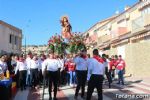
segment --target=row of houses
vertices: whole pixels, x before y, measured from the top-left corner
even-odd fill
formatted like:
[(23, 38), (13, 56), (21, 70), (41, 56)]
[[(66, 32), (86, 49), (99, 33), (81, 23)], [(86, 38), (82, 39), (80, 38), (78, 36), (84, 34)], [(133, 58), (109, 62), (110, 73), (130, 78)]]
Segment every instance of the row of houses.
[(22, 46), (21, 50), (22, 48), (22, 53), (26, 54), (30, 52), (34, 53), (39, 55), (40, 54), (46, 51), (47, 51), (48, 47), (48, 45), (28, 45), (26, 46)]
[(150, 76), (150, 74), (148, 70), (150, 70), (150, 62), (149, 57), (150, 59), (150, 52), (149, 54), (150, 48), (150, 0), (139, 0), (136, 4), (130, 7), (129, 6), (125, 7), (125, 11), (119, 14), (116, 14), (107, 19), (104, 20), (97, 23), (88, 30), (83, 34), (86, 39), (86, 44), (88, 49), (88, 53), (92, 53), (93, 48), (97, 48), (102, 52), (100, 53), (105, 53), (109, 55), (122, 55), (126, 62), (127, 66), (126, 68), (127, 74), (131, 74), (134, 76), (139, 77)]
[(22, 30), (16, 27), (5, 22), (1, 20), (0, 21), (0, 54), (11, 53), (19, 54), (21, 53), (22, 39)]

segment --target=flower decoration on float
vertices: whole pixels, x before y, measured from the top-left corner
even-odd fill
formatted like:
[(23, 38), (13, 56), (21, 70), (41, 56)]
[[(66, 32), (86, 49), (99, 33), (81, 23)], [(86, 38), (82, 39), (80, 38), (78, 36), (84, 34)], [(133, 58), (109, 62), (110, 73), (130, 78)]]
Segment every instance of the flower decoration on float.
[(86, 49), (86, 47), (84, 41), (85, 40), (83, 36), (82, 38), (82, 35), (79, 31), (78, 33), (76, 32), (74, 33), (72, 33), (72, 37), (69, 39), (67, 43), (63, 41), (65, 40), (62, 38), (62, 36), (56, 34), (49, 39), (48, 43), (49, 49), (54, 51), (55, 53), (60, 54), (64, 53), (64, 50), (66, 50), (70, 52), (68, 53), (75, 54), (81, 50)]

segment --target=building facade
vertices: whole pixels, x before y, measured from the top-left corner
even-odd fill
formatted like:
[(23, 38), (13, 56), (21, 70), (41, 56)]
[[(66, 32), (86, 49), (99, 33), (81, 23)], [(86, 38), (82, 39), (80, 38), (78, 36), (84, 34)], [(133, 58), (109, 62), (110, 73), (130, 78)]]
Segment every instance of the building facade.
[[(150, 76), (150, 74), (148, 70), (150, 70), (150, 66), (149, 68), (150, 62), (149, 60), (150, 56), (150, 52), (149, 54), (150, 48), (150, 1), (148, 0), (141, 0), (131, 7), (125, 7), (125, 11), (117, 15), (112, 19), (107, 21), (105, 24), (96, 26), (97, 27), (93, 26), (91, 29), (93, 30), (87, 30), (89, 31), (85, 32), (85, 35), (90, 34), (87, 38), (86, 44), (90, 47), (88, 50), (89, 54), (93, 48), (97, 48), (103, 53), (105, 53), (109, 55), (122, 55), (126, 62), (126, 72), (127, 74), (131, 74), (134, 76), (139, 77)], [(92, 44), (87, 40), (91, 38), (94, 40)], [(93, 36), (95, 35), (96, 37)]]
[(47, 51), (48, 46), (46, 45), (29, 45), (25, 46), (22, 46), (22, 52), (23, 54), (27, 54), (28, 52), (32, 52), (34, 54), (40, 54)]
[(22, 39), (22, 30), (5, 22), (0, 20), (0, 53), (17, 53), (17, 54), (21, 53)]

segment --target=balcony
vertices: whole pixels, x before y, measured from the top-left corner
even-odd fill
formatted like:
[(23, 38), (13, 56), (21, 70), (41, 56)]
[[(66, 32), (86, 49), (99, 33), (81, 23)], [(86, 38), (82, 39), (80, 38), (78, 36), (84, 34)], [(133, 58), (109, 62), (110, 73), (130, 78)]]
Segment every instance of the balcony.
[(144, 25), (145, 27), (150, 26), (150, 14), (146, 14), (144, 18)]
[(102, 44), (103, 42), (102, 41), (102, 37), (98, 37), (98, 44)]
[(137, 34), (145, 29), (144, 26), (144, 20), (142, 16), (136, 19), (131, 22), (132, 26), (131, 34), (132, 33), (133, 34)]
[(94, 34), (90, 36), (89, 41), (91, 43), (96, 43), (98, 41), (97, 34)]
[(101, 41), (104, 42), (109, 41), (111, 39), (111, 35), (106, 35), (108, 34), (105, 35), (101, 37)]
[(87, 37), (85, 41), (86, 45), (95, 44), (97, 41), (97, 36), (96, 35), (92, 35), (88, 37), (88, 39)]
[(112, 42), (113, 41), (120, 39), (119, 38), (119, 36), (121, 36), (126, 34), (130, 31), (126, 28), (128, 27), (119, 27), (111, 31), (111, 37), (110, 37)]

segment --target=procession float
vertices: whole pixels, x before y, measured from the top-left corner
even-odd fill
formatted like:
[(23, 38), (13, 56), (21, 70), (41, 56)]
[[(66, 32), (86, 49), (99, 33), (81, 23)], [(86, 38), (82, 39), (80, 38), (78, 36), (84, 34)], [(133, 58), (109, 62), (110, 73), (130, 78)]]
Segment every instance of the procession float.
[(85, 42), (84, 44), (84, 39), (82, 35), (82, 33), (78, 32), (79, 33), (75, 32), (72, 32), (72, 27), (67, 16), (62, 16), (60, 21), (62, 29), (61, 30), (61, 35), (58, 35), (57, 33), (51, 37), (50, 38), (48, 42), (48, 49), (54, 51), (54, 53), (63, 55), (72, 54), (76, 54), (81, 50), (86, 49)]
[[(85, 50), (86, 48), (84, 41), (84, 39), (81, 33), (80, 32), (76, 33), (77, 32), (72, 32), (72, 27), (67, 16), (62, 16), (60, 21), (62, 29), (61, 30), (61, 35), (58, 35), (56, 32), (53, 36), (52, 35), (48, 41), (48, 47), (47, 51), (51, 51), (55, 53), (57, 55), (63, 55), (64, 58), (71, 54), (72, 55), (76, 54), (82, 50)], [(43, 91), (42, 100), (44, 100), (44, 97), (45, 85), (43, 85)], [(46, 82), (44, 78), (43, 80), (43, 84), (46, 84)]]

